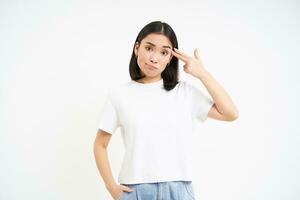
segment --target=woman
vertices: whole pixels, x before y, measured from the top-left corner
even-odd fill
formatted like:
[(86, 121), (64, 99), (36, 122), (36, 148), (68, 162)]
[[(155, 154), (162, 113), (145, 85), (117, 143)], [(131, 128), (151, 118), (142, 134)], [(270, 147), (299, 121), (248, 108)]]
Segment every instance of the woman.
[[(179, 50), (176, 36), (172, 28), (166, 23), (155, 21), (146, 25), (140, 32), (137, 37), (134, 45), (129, 67), (131, 81), (114, 89), (109, 93), (105, 104), (94, 145), (94, 153), (98, 169), (105, 183), (107, 189), (115, 200), (153, 200), (157, 199), (170, 200), (182, 200), (195, 199), (192, 181), (191, 151), (190, 146), (193, 129), (193, 119), (198, 119), (204, 122), (207, 117), (225, 121), (234, 121), (238, 116), (238, 111), (227, 93), (206, 70), (201, 62), (197, 48), (194, 53), (194, 57)], [(107, 147), (111, 136), (120, 126), (125, 148), (125, 153), (120, 173), (118, 179), (119, 184), (115, 182), (109, 165)], [(178, 58), (184, 62), (184, 71), (200, 80), (204, 84), (212, 99), (203, 94), (199, 89), (185, 81), (178, 81)]]

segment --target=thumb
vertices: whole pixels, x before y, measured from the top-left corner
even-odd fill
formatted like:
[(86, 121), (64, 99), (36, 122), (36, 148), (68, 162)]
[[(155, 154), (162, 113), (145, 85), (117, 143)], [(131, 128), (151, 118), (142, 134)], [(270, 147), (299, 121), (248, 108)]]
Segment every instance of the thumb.
[(197, 47), (194, 51), (194, 55), (196, 59), (200, 59), (199, 53), (199, 49)]
[(131, 188), (123, 185), (121, 185), (121, 189), (124, 191), (129, 192), (135, 191)]

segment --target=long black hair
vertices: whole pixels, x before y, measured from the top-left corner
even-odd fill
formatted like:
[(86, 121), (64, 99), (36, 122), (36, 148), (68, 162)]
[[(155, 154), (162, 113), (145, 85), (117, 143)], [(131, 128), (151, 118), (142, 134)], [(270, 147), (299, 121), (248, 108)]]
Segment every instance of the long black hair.
[[(137, 63), (137, 59), (134, 52), (134, 48), (137, 41), (140, 44), (143, 39), (144, 38), (149, 34), (151, 33), (162, 34), (169, 38), (170, 41), (172, 45), (172, 50), (174, 47), (178, 49), (178, 44), (176, 35), (171, 26), (164, 22), (158, 21), (153, 21), (144, 26), (140, 32), (139, 33), (135, 41), (131, 58), (129, 66), (129, 72), (132, 80), (136, 80), (140, 79), (144, 77), (142, 74), (140, 69)], [(164, 85), (164, 89), (168, 91), (173, 89), (176, 86), (178, 82), (178, 77), (179, 73), (178, 68), (178, 58), (174, 56), (173, 56), (169, 64), (164, 70), (161, 74), (163, 81)]]

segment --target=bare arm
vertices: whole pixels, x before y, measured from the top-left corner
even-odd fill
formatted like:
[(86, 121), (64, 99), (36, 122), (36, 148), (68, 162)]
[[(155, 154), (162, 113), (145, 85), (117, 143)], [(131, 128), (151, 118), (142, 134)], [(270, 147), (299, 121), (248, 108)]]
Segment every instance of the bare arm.
[(212, 118), (225, 121), (232, 121), (238, 118), (238, 111), (229, 95), (224, 89), (211, 75), (211, 74), (206, 71), (197, 77), (205, 86), (215, 102), (208, 114), (209, 117)]
[(112, 135), (100, 129), (98, 129), (97, 135), (95, 140), (94, 143), (94, 154), (98, 170), (104, 181), (106, 188), (110, 193), (114, 199), (119, 199), (122, 191), (132, 192), (133, 190), (127, 186), (121, 185), (115, 182), (110, 166), (108, 157), (107, 148)]
[(185, 72), (199, 79), (203, 83), (210, 94), (214, 100), (214, 104), (211, 108), (208, 114), (208, 117), (220, 120), (228, 121), (232, 121), (238, 118), (239, 113), (230, 96), (225, 90), (212, 76), (204, 67), (201, 61), (198, 48), (195, 49), (194, 53), (194, 57), (192, 57), (180, 50), (174, 48), (175, 51), (171, 51), (174, 56), (185, 62), (184, 69)]
[(100, 174), (102, 177), (105, 184), (106, 188), (109, 188), (115, 185), (116, 183), (114, 180), (110, 166), (108, 156), (107, 149), (111, 136), (111, 134), (105, 132), (100, 129), (98, 129), (97, 135), (95, 140), (94, 143), (94, 155), (96, 162), (96, 164)]

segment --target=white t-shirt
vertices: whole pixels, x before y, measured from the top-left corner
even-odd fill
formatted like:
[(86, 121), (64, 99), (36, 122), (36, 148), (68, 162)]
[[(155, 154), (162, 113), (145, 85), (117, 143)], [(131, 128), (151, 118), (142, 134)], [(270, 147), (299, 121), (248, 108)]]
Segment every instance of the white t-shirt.
[(132, 80), (115, 88), (108, 93), (106, 101), (102, 111), (98, 128), (112, 134), (120, 127), (125, 149), (125, 153), (118, 179), (118, 183), (123, 184), (150, 183), (157, 182), (181, 180), (192, 180), (191, 135), (194, 130), (194, 119), (198, 119), (203, 122), (207, 119), (207, 115), (213, 103), (211, 97), (205, 95), (196, 87), (185, 81), (181, 81), (170, 91), (163, 90), (163, 78), (162, 80), (150, 83), (140, 83)]

